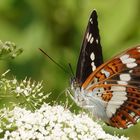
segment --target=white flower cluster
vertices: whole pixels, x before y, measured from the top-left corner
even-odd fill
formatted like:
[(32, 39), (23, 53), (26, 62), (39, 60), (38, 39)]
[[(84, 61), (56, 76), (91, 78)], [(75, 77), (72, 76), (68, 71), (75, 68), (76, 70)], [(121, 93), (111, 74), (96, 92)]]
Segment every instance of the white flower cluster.
[(3, 103), (3, 107), (12, 106), (17, 106), (26, 107), (28, 109), (35, 110), (35, 109), (40, 107), (45, 100), (46, 102), (46, 100), (50, 94), (47, 94), (42, 91), (42, 82), (39, 82), (31, 81), (31, 79), (28, 79), (26, 78), (20, 82), (18, 82), (16, 78), (10, 79), (10, 80), (5, 78), (5, 75), (10, 71), (8, 70), (3, 74), (1, 75), (0, 80), (0, 98), (0, 102), (4, 101), (2, 100), (7, 100)]
[[(50, 94), (45, 94), (42, 90), (42, 82), (35, 82), (35, 81), (33, 82), (29, 79), (25, 78), (22, 82), (21, 80), (21, 83), (15, 83), (16, 86), (15, 87), (14, 91), (16, 95), (16, 98), (19, 97), (20, 103), (21, 106), (22, 104), (26, 107), (34, 110), (35, 109), (41, 106), (43, 102), (47, 99)], [(21, 96), (23, 100), (22, 101), (20, 100), (21, 98)]]
[(10, 130), (12, 131), (6, 130), (4, 134), (3, 140), (55, 140), (100, 140), (98, 139), (107, 140), (127, 140), (129, 139), (121, 135), (121, 138), (107, 134), (104, 132), (100, 125), (95, 122), (91, 119), (84, 113), (77, 115), (76, 115), (72, 113), (67, 109), (66, 109), (61, 106), (51, 106), (47, 104), (43, 104), (40, 109), (36, 110), (34, 113), (30, 111), (16, 107), (12, 111), (8, 112), (14, 116), (7, 118), (8, 121), (15, 124), (16, 127), (15, 130)]

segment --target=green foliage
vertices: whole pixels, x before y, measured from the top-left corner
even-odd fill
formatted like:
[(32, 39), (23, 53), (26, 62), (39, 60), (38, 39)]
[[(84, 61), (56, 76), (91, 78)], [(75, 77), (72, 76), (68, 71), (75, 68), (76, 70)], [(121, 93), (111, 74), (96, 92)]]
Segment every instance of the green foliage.
[[(24, 79), (24, 77), (31, 77), (37, 81), (43, 80), (47, 82), (44, 83), (46, 90), (52, 91), (54, 92), (52, 98), (49, 100), (55, 100), (64, 89), (69, 86), (69, 77), (65, 73), (60, 70), (51, 62), (47, 58), (46, 61), (44, 57), (38, 50), (38, 48), (42, 48), (52, 57), (59, 63), (67, 67), (67, 63), (71, 63), (75, 71), (75, 69), (83, 35), (86, 27), (88, 18), (92, 10), (96, 8), (98, 15), (98, 19), (101, 37), (101, 42), (103, 47), (104, 57), (105, 60), (109, 59), (112, 56), (124, 49), (135, 45), (139, 43), (140, 37), (140, 27), (139, 29), (140, 21), (139, 15), (140, 13), (140, 7), (139, 9), (140, 1), (138, 0), (121, 0), (123, 1), (113, 0), (104, 1), (102, 0), (90, 0), (86, 1), (82, 0), (62, 0), (56, 1), (48, 0), (46, 1), (42, 0), (38, 1), (30, 0), (31, 1), (23, 0), (5, 0), (0, 2), (0, 39), (5, 40), (11, 40), (15, 42), (24, 49), (24, 53), (17, 59), (13, 61), (1, 61), (0, 66), (0, 74), (10, 68), (17, 79)], [(132, 139), (139, 140), (140, 135), (135, 128), (139, 129), (139, 126), (130, 129), (133, 131), (122, 131), (119, 133), (126, 133), (132, 136)], [(66, 100), (62, 94), (58, 99), (65, 101)]]

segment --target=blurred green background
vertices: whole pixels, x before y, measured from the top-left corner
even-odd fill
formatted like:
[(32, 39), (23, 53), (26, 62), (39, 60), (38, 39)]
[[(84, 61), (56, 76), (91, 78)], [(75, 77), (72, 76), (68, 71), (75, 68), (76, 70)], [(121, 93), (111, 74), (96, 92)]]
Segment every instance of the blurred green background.
[[(61, 0), (57, 1), (53, 0), (41, 0), (37, 1), (31, 0), (0, 0), (0, 39), (3, 41), (7, 41), (7, 40), (15, 42), (18, 46), (23, 48), (24, 50), (23, 54), (16, 59), (12, 61), (5, 62), (1, 61), (0, 66), (0, 73), (2, 73), (6, 70), (10, 68), (12, 74), (16, 76), (20, 80), (27, 76), (37, 81), (44, 80), (44, 87), (47, 92), (53, 92), (53, 97), (49, 100), (55, 100), (60, 94), (59, 100), (66, 100), (62, 94), (65, 89), (69, 86), (69, 77), (66, 73), (61, 70), (38, 50), (38, 48), (42, 48), (52, 57), (59, 63), (68, 69), (68, 63), (71, 63), (74, 70), (75, 71), (80, 48), (83, 36), (87, 23), (89, 16), (93, 9), (96, 9), (98, 13), (98, 19), (100, 31), (101, 39), (102, 47), (103, 45), (104, 60), (110, 59), (112, 56), (125, 49), (131, 47), (140, 43), (140, 0), (110, 0), (106, 1), (102, 0)], [(140, 140), (140, 124), (139, 124), (127, 130), (119, 130), (108, 127), (105, 127), (106, 131), (113, 134), (115, 130), (117, 135), (119, 133), (129, 137), (133, 140)]]

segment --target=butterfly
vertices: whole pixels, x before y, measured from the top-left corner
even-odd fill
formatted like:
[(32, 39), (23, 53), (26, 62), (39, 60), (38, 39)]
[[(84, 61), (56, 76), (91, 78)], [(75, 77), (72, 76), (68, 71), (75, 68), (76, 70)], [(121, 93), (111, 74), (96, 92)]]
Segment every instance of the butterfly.
[(104, 63), (103, 60), (102, 49), (100, 41), (99, 29), (98, 28), (97, 14), (94, 9), (90, 17), (84, 37), (79, 57), (77, 65), (76, 76), (72, 79), (71, 83), (71, 87), (72, 93), (69, 94), (72, 98), (79, 106), (89, 110), (96, 118), (99, 118), (105, 122), (109, 125), (113, 127), (125, 129), (135, 124), (139, 121), (140, 117), (140, 45), (136, 46), (121, 53), (110, 60)]

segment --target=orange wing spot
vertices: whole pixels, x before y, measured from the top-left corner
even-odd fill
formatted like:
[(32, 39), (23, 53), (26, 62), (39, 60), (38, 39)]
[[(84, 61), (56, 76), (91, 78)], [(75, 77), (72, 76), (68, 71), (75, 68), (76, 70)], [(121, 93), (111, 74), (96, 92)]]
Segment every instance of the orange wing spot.
[(101, 73), (97, 73), (96, 76), (99, 80), (100, 81), (105, 79), (106, 78), (105, 75), (100, 72)]
[(117, 72), (121, 71), (124, 65), (122, 63), (119, 58), (117, 59), (116, 60), (116, 61), (111, 62), (113, 63), (108, 64), (108, 66), (111, 70), (112, 68), (113, 74)]
[(108, 102), (112, 97), (112, 95), (113, 97), (112, 92), (108, 92), (110, 91), (107, 92), (102, 94), (102, 96), (101, 96), (103, 100)]
[(132, 73), (137, 74), (139, 74), (140, 72), (140, 67), (136, 67), (138, 68), (133, 69)]
[(136, 122), (133, 117), (131, 117), (128, 113), (127, 114), (128, 110), (126, 112), (124, 108), (124, 111), (122, 108), (120, 112), (122, 114), (121, 118), (122, 116), (122, 119), (127, 119), (127, 124), (130, 122), (134, 124), (136, 124)]
[(127, 89), (128, 96), (129, 95), (135, 96), (139, 95), (140, 97), (140, 90), (136, 87), (132, 86), (128, 86)]
[(139, 55), (140, 53), (136, 48), (133, 50), (128, 51), (128, 54), (133, 58), (139, 58)]
[(132, 125), (136, 124), (136, 120), (133, 118), (136, 116), (132, 117), (129, 113), (130, 110), (124, 106), (122, 106), (116, 113), (115, 115), (110, 118), (110, 125), (118, 128), (128, 128), (129, 125), (134, 124)]
[(131, 93), (135, 93), (140, 94), (138, 90), (135, 88), (131, 87), (127, 87), (127, 92)]
[(108, 67), (103, 68), (106, 70), (104, 71), (108, 71), (110, 75), (113, 75), (114, 73), (112, 69)]
[(122, 118), (122, 114), (120, 117), (120, 114), (117, 114), (110, 119), (110, 124), (115, 127), (120, 128), (127, 128), (127, 120), (123, 120)]
[(110, 120), (109, 124), (110, 126), (120, 128), (120, 126), (114, 117), (113, 116)]
[(125, 105), (125, 109), (126, 107), (127, 109), (132, 111), (133, 112), (137, 115), (140, 116), (140, 111), (134, 108), (132, 104), (130, 107), (130, 103), (128, 107), (128, 105)]

